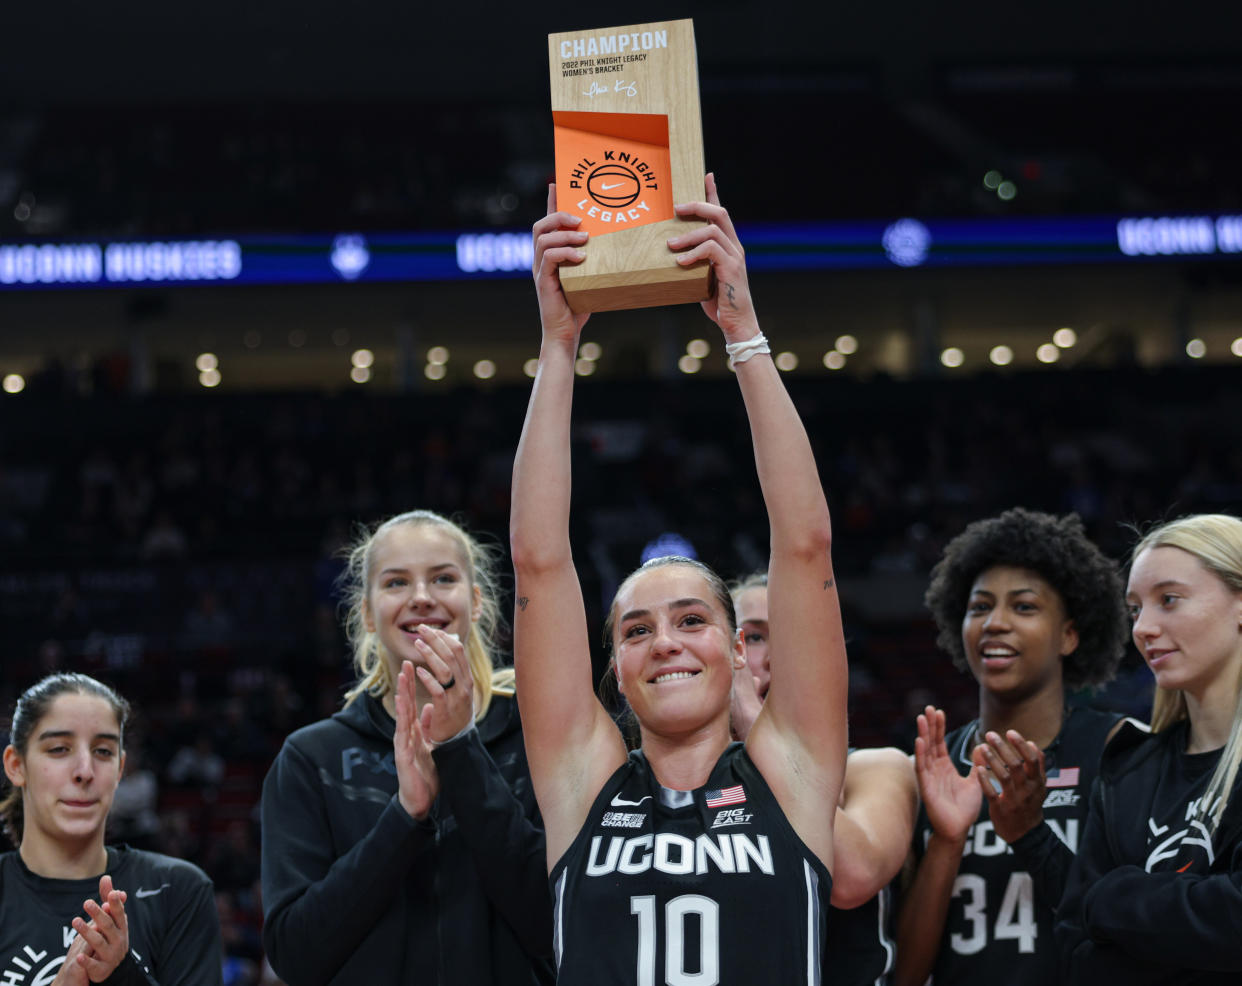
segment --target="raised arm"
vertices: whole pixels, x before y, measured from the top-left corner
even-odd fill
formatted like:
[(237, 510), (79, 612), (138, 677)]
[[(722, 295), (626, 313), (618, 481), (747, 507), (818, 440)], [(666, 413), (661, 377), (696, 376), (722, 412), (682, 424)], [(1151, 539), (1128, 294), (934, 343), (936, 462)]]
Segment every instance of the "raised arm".
[(534, 225), (534, 274), (543, 329), (539, 363), (514, 466), (510, 537), (515, 576), (514, 650), (517, 688), (529, 765), (546, 830), (549, 869), (571, 844), (604, 780), (627, 758), (621, 735), (594, 695), (585, 610), (568, 538), (571, 488), (570, 428), (574, 369), (579, 333), (588, 316), (571, 312), (559, 283), (559, 265), (580, 262), (587, 234), (576, 229), (581, 219), (556, 210), (555, 186), (549, 191), (549, 214)]
[(807, 433), (766, 348), (753, 344), (761, 335), (747, 280), (744, 252), (727, 212), (720, 205), (712, 175), (707, 178), (707, 202), (678, 207), (679, 216), (704, 219), (710, 224), (669, 241), (683, 265), (710, 260), (716, 276), (716, 290), (704, 307), (730, 345), (753, 343), (737, 355), (751, 357), (734, 363), (751, 427), (758, 476), (770, 523), (769, 609), (772, 654), (771, 684), (764, 707), (747, 737), (747, 749), (799, 834), (829, 867), (832, 863), (832, 817), (822, 806), (836, 804), (843, 776), (847, 741), (846, 713), (847, 669), (838, 597), (829, 554), (831, 533), (828, 509)]

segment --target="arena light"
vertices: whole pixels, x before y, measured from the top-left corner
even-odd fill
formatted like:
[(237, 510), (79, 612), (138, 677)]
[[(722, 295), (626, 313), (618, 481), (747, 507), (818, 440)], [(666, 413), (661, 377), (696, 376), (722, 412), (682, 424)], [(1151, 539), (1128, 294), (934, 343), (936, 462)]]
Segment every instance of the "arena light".
[(364, 348), (356, 350), (351, 356), (351, 365), (356, 368), (370, 369), (374, 362), (374, 355), (372, 351)]
[(595, 361), (582, 358), (578, 358), (575, 362), (575, 373), (580, 376), (590, 376), (595, 372), (597, 365)]
[(443, 346), (434, 346), (428, 350), (426, 357), (428, 364), (442, 366), (447, 363), (450, 357), (449, 350)]
[(199, 379), (200, 385), (206, 388), (213, 388), (219, 385), (222, 379), (219, 370), (215, 368), (210, 368), (200, 372)]
[(301, 329), (294, 329), (289, 332), (288, 339), (289, 345), (295, 348), (300, 348), (306, 344), (308, 336), (306, 332)]
[(1200, 359), (1205, 356), (1207, 349), (1205, 341), (1199, 338), (1192, 338), (1186, 345), (1185, 350), (1188, 356), (1194, 359)]
[(843, 334), (836, 339), (835, 346), (836, 351), (846, 356), (852, 355), (857, 351), (858, 343), (856, 337), (850, 334)]
[(841, 352), (835, 349), (826, 353), (823, 358), (823, 362), (826, 368), (830, 370), (840, 370), (847, 364), (846, 356)]
[(686, 354), (700, 360), (704, 359), (710, 352), (710, 345), (706, 340), (699, 338), (690, 340), (686, 347)]
[(523, 365), (523, 371), (525, 375), (531, 378), (535, 378), (538, 368), (538, 359), (533, 357), (526, 360)]
[(964, 362), (964, 353), (959, 347), (948, 347), (942, 351), (940, 358), (941, 363), (946, 367), (953, 369), (962, 366)]
[(693, 374), (698, 372), (701, 367), (701, 360), (688, 353), (681, 356), (678, 361), (678, 367), (681, 372), (685, 374)]
[(787, 372), (795, 370), (799, 362), (797, 355), (790, 351), (785, 351), (778, 354), (775, 358), (775, 363), (778, 369)]
[(990, 191), (996, 191), (1003, 179), (1002, 173), (998, 170), (992, 169), (985, 173), (983, 180), (984, 187)]
[(1006, 201), (1011, 201), (1016, 197), (1017, 191), (1016, 185), (1013, 181), (1004, 180), (997, 186), (996, 193), (1001, 200)]
[(1036, 357), (1040, 362), (1047, 364), (1055, 363), (1060, 357), (1060, 350), (1054, 343), (1044, 343), (1037, 348)]
[(435, 381), (443, 379), (446, 374), (446, 369), (443, 363), (429, 363), (424, 368), (424, 374), (427, 379)]
[(15, 373), (7, 374), (3, 379), (3, 388), (6, 393), (13, 394), (20, 393), (25, 387), (26, 383), (22, 375)]
[(354, 365), (350, 371), (350, 377), (353, 382), (360, 384), (367, 383), (371, 378), (372, 373), (369, 367)]
[(1077, 334), (1074, 329), (1067, 327), (1062, 327), (1053, 334), (1052, 341), (1058, 347), (1064, 349), (1072, 348), (1077, 342)]
[(218, 357), (214, 354), (209, 352), (205, 352), (198, 355), (195, 362), (196, 369), (201, 373), (218, 368)]
[(1009, 346), (1001, 344), (994, 347), (990, 350), (989, 359), (994, 365), (1001, 366), (1009, 365), (1012, 361), (1014, 356), (1013, 350)]
[(243, 337), (243, 344), (249, 349), (256, 349), (261, 345), (262, 339), (261, 333), (255, 330), (248, 330)]
[(1242, 358), (1242, 337), (1234, 339), (1231, 345), (1231, 353), (1237, 357)]
[(490, 379), (495, 376), (497, 368), (495, 362), (489, 359), (481, 359), (474, 364), (473, 368), (473, 372), (476, 378), (483, 380)]
[(602, 355), (602, 348), (600, 344), (594, 341), (583, 343), (579, 351), (579, 357), (593, 362), (599, 360)]

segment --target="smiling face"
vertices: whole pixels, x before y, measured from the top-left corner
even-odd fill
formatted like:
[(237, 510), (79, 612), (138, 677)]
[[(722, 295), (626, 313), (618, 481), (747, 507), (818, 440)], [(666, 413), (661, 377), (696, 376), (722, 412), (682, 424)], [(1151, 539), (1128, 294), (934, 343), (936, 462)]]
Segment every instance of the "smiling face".
[(4, 769), (11, 783), (22, 791), (22, 852), (47, 858), (56, 854), (58, 846), (75, 850), (85, 842), (97, 841), (102, 849), (105, 821), (122, 773), (121, 727), (110, 703), (99, 696), (69, 692), (57, 696), (31, 732), (24, 755), (11, 745), (4, 750)]
[(746, 661), (742, 644), (706, 577), (690, 565), (668, 564), (637, 573), (624, 584), (615, 601), (616, 625), (612, 636), (619, 685), (643, 728), (670, 735), (689, 732), (720, 721), (727, 733), (732, 672)]
[(1242, 666), (1242, 593), (1233, 592), (1193, 554), (1170, 545), (1142, 550), (1132, 565), (1126, 596), (1133, 620), (1132, 637), (1162, 689), (1180, 689), (1202, 701), (1206, 693), (1229, 673), (1229, 687), (1236, 686), (1237, 672)]
[(379, 536), (372, 550), (364, 619), (366, 629), (378, 636), (394, 678), (404, 659), (419, 664), (425, 663), (415, 647), (420, 626), (430, 625), (455, 635), (465, 643), (472, 622), (478, 618), (481, 608), (480, 592), (471, 582), (468, 562), (463, 549), (449, 533), (432, 524), (399, 524)]
[(962, 624), (962, 641), (969, 667), (983, 688), (1011, 700), (1019, 700), (1039, 693), (1061, 688), (1062, 658), (1075, 651), (1079, 637), (1067, 615), (1060, 594), (1043, 578), (1031, 570), (1008, 566), (995, 566), (982, 572), (973, 583)]
[(768, 606), (768, 588), (760, 585), (741, 590), (734, 598), (738, 623), (742, 630), (748, 671), (758, 680), (758, 691), (760, 698), (765, 698), (770, 685)]

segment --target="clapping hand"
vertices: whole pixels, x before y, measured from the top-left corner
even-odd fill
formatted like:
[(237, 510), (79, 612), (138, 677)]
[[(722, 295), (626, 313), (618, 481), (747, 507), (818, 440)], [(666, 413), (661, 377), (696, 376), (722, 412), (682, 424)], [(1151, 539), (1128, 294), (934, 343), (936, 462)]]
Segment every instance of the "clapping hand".
[(473, 680), (463, 644), (453, 635), (426, 624), (419, 627), (420, 636), (415, 645), (426, 662), (426, 666), (418, 666), (415, 670), (430, 698), (421, 710), (420, 723), (424, 737), (433, 745), (445, 742), (469, 726), (474, 714), (474, 695)]
[(438, 776), (431, 754), (431, 748), (421, 724), (417, 709), (414, 665), (405, 660), (399, 673), (395, 696), (396, 726), (394, 733), (394, 754), (399, 786), (398, 801), (411, 817), (420, 820), (426, 818), (438, 794), (439, 784)]
[(91, 920), (76, 916), (71, 923), (78, 936), (71, 944), (53, 986), (85, 986), (89, 983), (101, 983), (108, 979), (125, 958), (129, 950), (128, 924), (125, 910), (126, 892), (114, 889), (110, 875), (106, 874), (100, 878), (99, 893), (101, 903), (88, 899), (82, 907)]
[(979, 783), (969, 775), (962, 776), (953, 763), (945, 743), (945, 717), (942, 710), (927, 706), (924, 714), (917, 717), (918, 735), (915, 742), (915, 765), (920, 794), (929, 820), (936, 834), (955, 842), (964, 842), (970, 827), (977, 818), (983, 801)]
[(1004, 737), (995, 732), (988, 732), (984, 738), (986, 742), (975, 746), (972, 756), (982, 793), (988, 800), (989, 814), (997, 835), (1007, 843), (1012, 843), (1044, 821), (1042, 809), (1047, 789), (1044, 754), (1033, 742), (1026, 740), (1015, 730), (1009, 730)]

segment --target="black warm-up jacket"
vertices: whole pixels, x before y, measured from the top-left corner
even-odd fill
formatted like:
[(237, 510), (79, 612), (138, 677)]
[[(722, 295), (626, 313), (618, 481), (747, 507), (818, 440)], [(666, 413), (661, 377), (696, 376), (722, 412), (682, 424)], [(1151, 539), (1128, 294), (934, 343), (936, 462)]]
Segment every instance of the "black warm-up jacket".
[(1153, 790), (1187, 742), (1184, 723), (1152, 736), (1128, 722), (1107, 747), (1093, 793), (1088, 822), (1057, 917), (1056, 936), (1062, 967), (1061, 982), (1074, 986), (1123, 983), (1127, 986), (1220, 986), (1242, 982), (1242, 784), (1236, 784), (1214, 839), (1212, 863), (1148, 872), (1146, 862), (1172, 826), (1151, 822)]
[(273, 969), (292, 986), (381, 983), (409, 986), (522, 986), (552, 982), (552, 925), (543, 833), (527, 767), (515, 700), (496, 695), (478, 728), (434, 750), (441, 791), (427, 820), (415, 821), (400, 807), (393, 753), (394, 722), (376, 698), (365, 694), (339, 713), (289, 735), (265, 781), (262, 802), (262, 885), (265, 914), (264, 943)]

